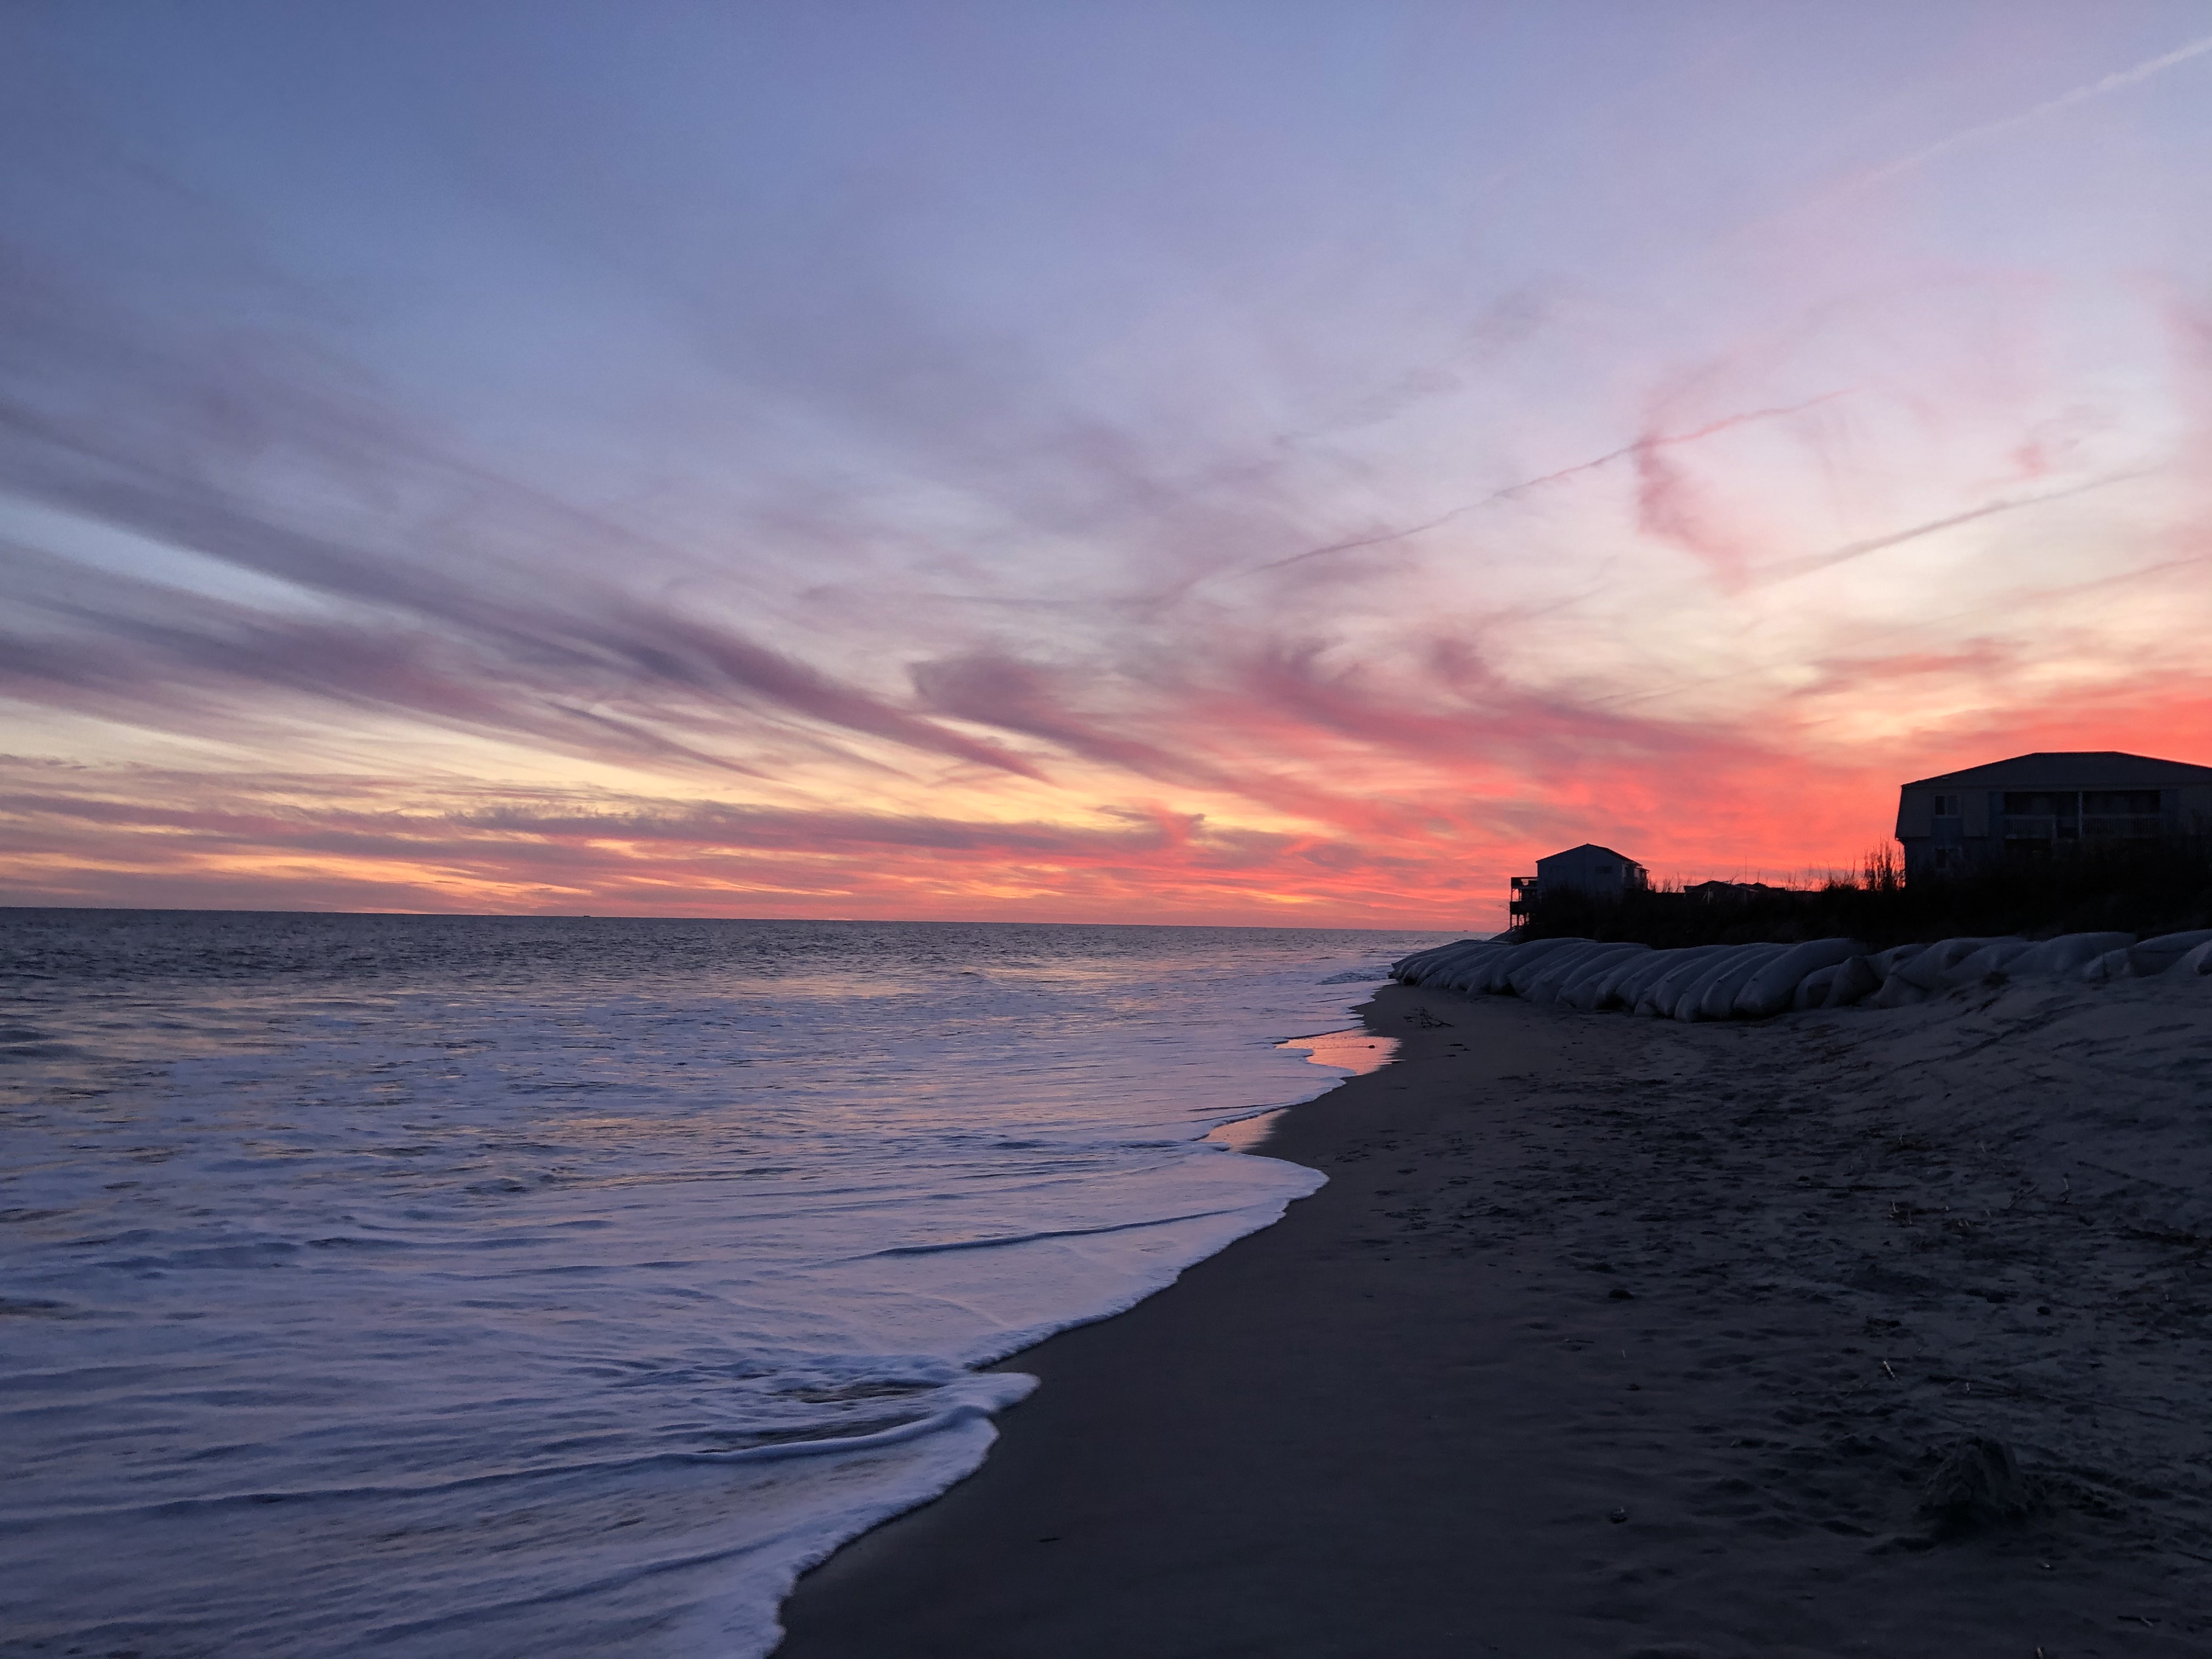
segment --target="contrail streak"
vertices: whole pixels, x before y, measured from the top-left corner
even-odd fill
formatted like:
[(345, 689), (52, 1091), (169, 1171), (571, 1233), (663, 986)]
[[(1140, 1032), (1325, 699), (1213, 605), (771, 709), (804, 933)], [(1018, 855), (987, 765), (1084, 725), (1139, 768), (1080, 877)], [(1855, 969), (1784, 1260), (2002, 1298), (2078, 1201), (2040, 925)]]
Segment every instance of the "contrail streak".
[(1934, 521), (1817, 554), (1777, 562), (1753, 568), (1747, 575), (1753, 583), (1761, 585), (1787, 580), (1968, 523), (2019, 509), (2060, 501), (2112, 485), (2151, 476), (2149, 471), (2134, 471), (2111, 476), (2044, 495), (2002, 499)]
[(1427, 532), (1465, 515), (1540, 487), (1601, 469), (1623, 459), (1655, 450), (1698, 441), (1745, 423), (1794, 416), (1845, 395), (1838, 390), (1794, 405), (1761, 409), (1729, 416), (1689, 432), (1642, 438), (1600, 457), (1506, 486), (1425, 522), (1316, 548), (1234, 573), (1247, 576), (1285, 568), (1327, 556), (1385, 544)]
[(1842, 187), (1850, 190), (1869, 187), (1917, 169), (1945, 155), (2042, 119), (2052, 114), (2138, 83), (2212, 51), (2212, 35), (2207, 35), (2127, 69), (2119, 70), (2057, 95), (2025, 111), (1969, 128), (1938, 141), (1913, 154), (1858, 177)]

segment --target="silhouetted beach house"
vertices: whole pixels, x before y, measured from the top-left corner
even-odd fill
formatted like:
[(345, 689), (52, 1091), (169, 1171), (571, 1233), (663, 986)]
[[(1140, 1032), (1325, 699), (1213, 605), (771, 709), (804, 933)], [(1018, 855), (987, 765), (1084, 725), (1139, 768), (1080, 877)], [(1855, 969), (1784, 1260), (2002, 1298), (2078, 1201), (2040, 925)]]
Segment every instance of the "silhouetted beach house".
[(1901, 785), (1896, 836), (1903, 848), (1906, 877), (1966, 868), (1994, 860), (2047, 857), (2082, 845), (2212, 835), (2212, 768), (2113, 751), (2050, 751), (2033, 753)]
[(1648, 872), (1642, 865), (1610, 848), (1586, 843), (1537, 860), (1536, 876), (1512, 878), (1509, 914), (1516, 921), (1528, 915), (1528, 902), (1540, 890), (1575, 890), (1597, 896), (1618, 897), (1625, 892), (1649, 886)]
[(1739, 896), (1790, 891), (1793, 890), (1759, 882), (1742, 882), (1723, 879), (1713, 879), (1686, 885), (1682, 890), (1686, 896), (1711, 902)]

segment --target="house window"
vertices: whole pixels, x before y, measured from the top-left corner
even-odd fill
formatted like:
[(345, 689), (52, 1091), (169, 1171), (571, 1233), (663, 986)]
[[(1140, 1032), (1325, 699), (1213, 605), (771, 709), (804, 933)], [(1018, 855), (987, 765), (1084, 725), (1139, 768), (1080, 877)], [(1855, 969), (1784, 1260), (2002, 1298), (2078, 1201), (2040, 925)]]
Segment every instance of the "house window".
[(1934, 796), (1934, 815), (1939, 817), (1956, 817), (1961, 814), (1961, 797), (1955, 793), (1939, 793)]
[(2165, 831), (2160, 811), (2160, 795), (2158, 790), (2084, 792), (2081, 798), (2081, 835), (2097, 840), (2155, 838)]
[(1933, 867), (1939, 871), (1954, 869), (1960, 866), (1962, 861), (1963, 848), (1945, 846), (1933, 848)]
[(1615, 873), (1615, 867), (1609, 864), (1601, 864), (1593, 866), (1593, 873), (1599, 876), (1610, 876)]
[(2155, 790), (2086, 792), (2081, 799), (2081, 809), (2086, 814), (2122, 816), (2155, 816), (2160, 810), (2160, 793)]

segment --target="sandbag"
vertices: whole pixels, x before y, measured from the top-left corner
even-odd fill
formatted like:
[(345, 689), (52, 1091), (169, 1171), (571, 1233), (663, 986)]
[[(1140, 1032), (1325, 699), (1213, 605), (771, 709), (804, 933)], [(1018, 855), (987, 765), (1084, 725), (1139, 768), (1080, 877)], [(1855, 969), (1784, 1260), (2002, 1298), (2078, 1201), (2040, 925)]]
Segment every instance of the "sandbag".
[(1492, 994), (1504, 994), (1510, 989), (1510, 976), (1559, 950), (1592, 944), (1589, 940), (1577, 937), (1530, 941), (1512, 945), (1504, 954), (1491, 962), (1486, 973), (1469, 987)]
[(2198, 945), (2212, 939), (2212, 928), (2156, 936), (2127, 948), (2130, 973), (2133, 977), (2149, 978), (2163, 974)]
[(1740, 953), (1747, 947), (1728, 946), (1712, 960), (1703, 964), (1698, 971), (1685, 979), (1670, 1007), (1663, 1011), (1663, 1017), (1686, 1022), (1696, 1020), (1706, 994), (1715, 981), (1741, 964)]
[(1639, 953), (1641, 947), (1613, 940), (1571, 959), (1560, 958), (1558, 967), (1547, 967), (1533, 980), (1523, 994), (1526, 999), (1540, 1005), (1565, 1002), (1568, 994), (1592, 974), (1601, 972), (1629, 955)]
[(1390, 979), (1403, 983), (1418, 985), (1431, 967), (1443, 959), (1449, 947), (1439, 948), (1414, 953), (1393, 963), (1389, 971)]
[(1521, 994), (1533, 1002), (1557, 1002), (1589, 975), (1631, 955), (1637, 946), (1610, 939), (1593, 951), (1583, 951), (1572, 957), (1559, 956), (1557, 968), (1547, 963)]
[(1389, 969), (1389, 977), (1399, 981), (1409, 981), (1432, 962), (1441, 957), (1450, 946), (1434, 947), (1410, 954), (1393, 963)]
[(2093, 932), (2063, 935), (2037, 944), (2006, 965), (2006, 971), (2016, 977), (2035, 975), (2072, 975), (2092, 959), (2136, 943), (2132, 934), (2115, 932)]
[(1792, 993), (1790, 1006), (1793, 1012), (1807, 1012), (1824, 1007), (1836, 976), (1842, 964), (1834, 963), (1814, 970), (1802, 978)]
[(1516, 946), (1504, 945), (1483, 954), (1462, 960), (1447, 970), (1438, 982), (1461, 993), (1472, 995), (1486, 991), (1492, 976), (1511, 957)]
[(1642, 994), (1661, 977), (1681, 964), (1686, 955), (1684, 947), (1671, 947), (1655, 951), (1648, 961), (1629, 964), (1615, 984), (1612, 996), (1633, 1012)]
[(1884, 981), (1899, 967), (1929, 948), (1925, 944), (1914, 943), (1891, 947), (1871, 957), (1869, 963), (1875, 972)]
[(1431, 965), (1439, 965), (1463, 961), (1492, 954), (1511, 948), (1510, 943), (1492, 939), (1480, 940), (1463, 940), (1444, 947), (1437, 955)]
[(1673, 990), (1671, 1004), (1661, 1007), (1658, 1012), (1661, 1018), (1689, 1022), (1696, 1018), (1695, 1010), (1701, 1005), (1705, 993), (1714, 980), (1735, 966), (1734, 946), (1713, 960), (1700, 964), (1695, 971), (1681, 978), (1677, 988)]
[(1421, 976), (1431, 968), (1440, 963), (1456, 945), (1444, 945), (1412, 953), (1394, 963), (1389, 971), (1389, 979), (1406, 983), (1419, 983)]
[(1396, 967), (1416, 972), (1431, 971), (1461, 957), (1501, 948), (1491, 940), (1462, 939), (1414, 953), (1402, 959)]
[(1466, 994), (1478, 991), (1487, 976), (1496, 959), (1496, 952), (1487, 956), (1454, 963), (1430, 976), (1425, 982), (1437, 988)]
[(1885, 1009), (1911, 1006), (1929, 1000), (1935, 993), (1927, 988), (1905, 978), (1902, 972), (1892, 972), (1871, 1000), (1872, 1006)]
[(1452, 951), (1428, 966), (1421, 975), (1421, 983), (1443, 988), (1459, 989), (1467, 981), (1486, 971), (1487, 965), (1511, 947), (1488, 941)]
[(1492, 943), (1481, 943), (1465, 949), (1454, 949), (1425, 966), (1420, 973), (1419, 983), (1446, 988), (1453, 987), (1455, 981), (1482, 970), (1486, 965), (1509, 947)]
[(1640, 993), (1632, 1012), (1639, 1015), (1663, 1018), (1671, 1016), (1677, 1000), (1693, 978), (1702, 976), (1717, 954), (1731, 947), (1704, 946), (1685, 950), (1673, 968), (1656, 975)]
[(2001, 941), (1993, 937), (1949, 939), (1929, 946), (1892, 969), (1892, 977), (1902, 976), (1907, 983), (1930, 992), (1942, 989), (1948, 970), (1984, 947)]
[[(1746, 946), (1722, 971), (1709, 977), (1701, 994), (1690, 1004), (1687, 1018), (1693, 1020), (1712, 1020), (1733, 1018), (1735, 1002), (1741, 990), (1757, 972), (1787, 952), (1790, 947), (1780, 945)], [(1679, 1008), (1677, 1018), (1685, 1017)]]
[(2119, 947), (2093, 958), (2082, 966), (2076, 976), (2087, 982), (2098, 983), (2126, 976), (2130, 970), (2130, 947)]
[(1853, 957), (1838, 965), (1822, 1007), (1838, 1009), (1856, 1006), (1881, 988), (1884, 981), (1882, 975), (1873, 967), (1874, 957)]
[(1944, 988), (1978, 983), (1991, 973), (2005, 970), (2010, 962), (2026, 954), (2034, 947), (2026, 939), (2014, 938), (1997, 940), (1973, 952), (1942, 972), (1939, 983)]
[(1506, 976), (1506, 988), (1513, 994), (1528, 999), (1540, 984), (1549, 984), (1559, 974), (1590, 960), (1609, 947), (1594, 941), (1576, 941), (1567, 948), (1545, 956), (1515, 968)]
[(1557, 1000), (1560, 1005), (1587, 1012), (1602, 1009), (1611, 1000), (1615, 988), (1627, 974), (1643, 965), (1643, 959), (1653, 954), (1649, 945), (1632, 945), (1623, 956), (1607, 961), (1580, 976), (1561, 992)]
[(1774, 1015), (1792, 1006), (1799, 983), (1809, 972), (1833, 967), (1850, 956), (1865, 954), (1866, 947), (1857, 940), (1833, 938), (1803, 943), (1785, 949), (1747, 979), (1737, 993), (1732, 1012), (1735, 1017), (1758, 1018)]

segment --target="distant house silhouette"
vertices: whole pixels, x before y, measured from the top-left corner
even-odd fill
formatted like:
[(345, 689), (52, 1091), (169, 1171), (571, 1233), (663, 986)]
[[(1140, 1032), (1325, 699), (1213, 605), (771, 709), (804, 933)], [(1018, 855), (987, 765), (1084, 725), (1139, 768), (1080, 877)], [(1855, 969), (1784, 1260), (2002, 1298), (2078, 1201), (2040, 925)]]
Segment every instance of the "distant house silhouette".
[(2086, 846), (2212, 834), (2212, 768), (2114, 751), (2039, 751), (1901, 785), (1896, 836), (1903, 847), (1906, 877), (1972, 867), (1993, 860), (2046, 858)]
[(1512, 878), (1509, 915), (1516, 921), (1528, 915), (1529, 902), (1541, 890), (1577, 890), (1595, 896), (1613, 897), (1649, 886), (1648, 872), (1643, 866), (1613, 849), (1595, 844), (1586, 843), (1537, 860), (1536, 876)]

